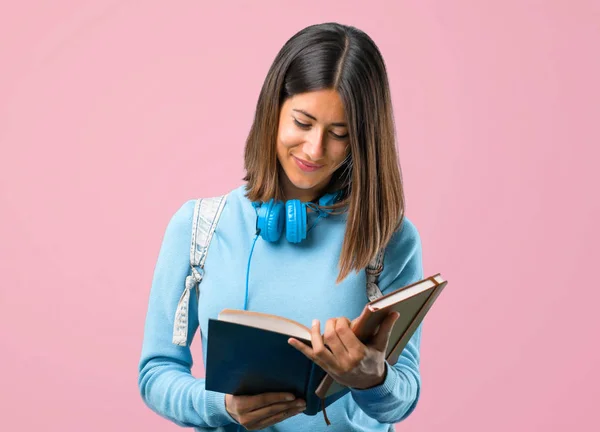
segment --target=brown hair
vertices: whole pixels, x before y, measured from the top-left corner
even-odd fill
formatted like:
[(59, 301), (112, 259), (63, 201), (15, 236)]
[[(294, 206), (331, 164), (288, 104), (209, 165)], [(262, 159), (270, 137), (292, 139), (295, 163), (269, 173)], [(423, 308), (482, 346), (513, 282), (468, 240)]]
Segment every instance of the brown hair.
[(334, 207), (348, 212), (347, 226), (340, 256), (338, 283), (352, 271), (358, 271), (366, 267), (380, 249), (385, 247), (402, 222), (404, 214), (404, 197), (400, 168), (396, 146), (395, 128), (388, 79), (384, 61), (376, 45), (369, 36), (357, 28), (336, 23), (324, 23), (306, 27), (288, 40), (277, 55), (267, 74), (258, 99), (255, 115), (245, 146), (245, 163), (247, 187), (246, 196), (252, 201), (266, 201), (271, 198), (283, 199), (279, 178), (281, 167), (276, 156), (276, 143), (280, 108), (286, 99), (297, 94), (323, 89), (335, 89), (339, 94), (344, 106), (348, 125), (350, 154), (346, 162), (335, 172), (327, 191), (339, 189), (343, 190), (342, 200)]

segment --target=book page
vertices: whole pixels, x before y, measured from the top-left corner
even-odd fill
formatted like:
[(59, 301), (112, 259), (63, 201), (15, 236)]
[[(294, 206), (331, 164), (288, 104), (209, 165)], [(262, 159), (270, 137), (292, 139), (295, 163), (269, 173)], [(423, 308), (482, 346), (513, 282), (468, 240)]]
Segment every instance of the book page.
[(443, 283), (444, 281), (439, 275), (433, 278), (435, 281), (428, 279), (423, 280), (416, 284), (410, 287), (401, 289), (375, 301), (371, 302), (371, 306), (381, 309), (393, 304), (407, 299), (424, 291)]
[(282, 317), (274, 315), (256, 312), (239, 310), (225, 309), (218, 316), (219, 320), (253, 327), (271, 331), (287, 335), (299, 339), (311, 341), (311, 331), (305, 326), (295, 321)]

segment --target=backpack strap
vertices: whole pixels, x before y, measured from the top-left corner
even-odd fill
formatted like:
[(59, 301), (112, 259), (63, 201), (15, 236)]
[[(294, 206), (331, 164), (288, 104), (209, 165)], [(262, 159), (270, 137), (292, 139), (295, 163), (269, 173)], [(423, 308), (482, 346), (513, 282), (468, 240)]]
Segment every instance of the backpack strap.
[(369, 264), (366, 268), (367, 281), (366, 286), (366, 290), (369, 301), (372, 301), (383, 296), (383, 295), (378, 285), (378, 280), (379, 276), (383, 270), (383, 262), (385, 251), (385, 249), (381, 249)]
[(196, 201), (193, 216), (192, 234), (190, 248), (190, 261), (191, 273), (185, 278), (185, 287), (178, 303), (175, 315), (174, 322), (172, 343), (176, 345), (183, 346), (187, 346), (189, 313), (189, 304), (191, 291), (195, 288), (197, 299), (199, 296), (199, 285), (204, 276), (204, 265), (207, 255), (208, 249), (219, 219), (227, 198), (227, 194), (222, 196), (210, 198), (201, 198)]

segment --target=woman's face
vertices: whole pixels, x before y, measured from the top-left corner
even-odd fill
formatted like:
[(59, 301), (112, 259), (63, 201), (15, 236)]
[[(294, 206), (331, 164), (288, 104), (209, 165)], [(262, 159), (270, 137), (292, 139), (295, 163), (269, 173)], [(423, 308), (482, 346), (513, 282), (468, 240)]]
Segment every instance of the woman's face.
[(300, 199), (304, 201), (314, 200), (328, 183), (336, 170), (343, 162), (348, 154), (349, 148), (348, 131), (346, 123), (344, 107), (337, 91), (328, 89), (299, 94), (287, 99), (281, 108), (277, 136), (277, 156), (285, 174), (282, 179), (285, 199)]

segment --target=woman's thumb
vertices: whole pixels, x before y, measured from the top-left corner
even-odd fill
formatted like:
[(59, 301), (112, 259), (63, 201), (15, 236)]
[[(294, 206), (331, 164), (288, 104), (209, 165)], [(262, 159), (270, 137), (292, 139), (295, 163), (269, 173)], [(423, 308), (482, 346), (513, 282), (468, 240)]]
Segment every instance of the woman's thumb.
[(391, 334), (393, 328), (396, 321), (399, 317), (400, 313), (393, 311), (387, 316), (381, 324), (373, 342), (373, 347), (379, 351), (382, 352), (386, 350), (389, 338)]

